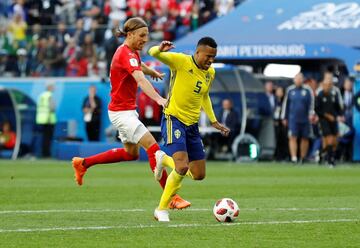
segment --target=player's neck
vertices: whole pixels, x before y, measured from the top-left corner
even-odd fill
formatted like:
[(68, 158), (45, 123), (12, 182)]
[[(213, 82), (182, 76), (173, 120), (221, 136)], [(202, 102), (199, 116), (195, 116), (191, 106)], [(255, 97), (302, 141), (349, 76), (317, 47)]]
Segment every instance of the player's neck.
[(123, 44), (129, 48), (130, 50), (135, 51), (137, 50), (133, 48), (131, 43), (129, 41), (125, 40)]
[(202, 69), (200, 70), (205, 70), (201, 68), (198, 63), (196, 59), (195, 55), (192, 56), (193, 61), (197, 68)]

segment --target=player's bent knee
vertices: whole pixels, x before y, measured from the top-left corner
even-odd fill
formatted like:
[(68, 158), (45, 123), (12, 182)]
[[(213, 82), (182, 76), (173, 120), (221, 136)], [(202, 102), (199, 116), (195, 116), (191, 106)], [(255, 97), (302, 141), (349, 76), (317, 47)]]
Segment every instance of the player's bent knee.
[(199, 181), (204, 179), (205, 178), (205, 174), (201, 174), (195, 175), (193, 173), (193, 179), (195, 180), (199, 180)]
[(186, 175), (186, 174), (189, 169), (189, 167), (187, 165), (183, 166), (179, 166), (177, 164), (175, 169), (178, 174), (182, 175)]

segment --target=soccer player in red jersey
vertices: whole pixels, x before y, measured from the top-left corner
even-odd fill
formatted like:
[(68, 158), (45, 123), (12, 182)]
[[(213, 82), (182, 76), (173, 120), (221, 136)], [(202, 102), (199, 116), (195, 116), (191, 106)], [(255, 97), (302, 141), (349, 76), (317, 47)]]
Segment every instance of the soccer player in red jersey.
[[(156, 166), (155, 152), (161, 149), (149, 131), (138, 118), (138, 114), (136, 110), (136, 95), (138, 86), (142, 89), (145, 94), (162, 106), (166, 104), (167, 100), (159, 95), (155, 90), (150, 82), (145, 78), (144, 74), (148, 75), (155, 79), (162, 79), (163, 75), (142, 63), (139, 54), (148, 40), (149, 31), (146, 23), (140, 18), (134, 17), (125, 22), (123, 30), (119, 30), (116, 36), (125, 36), (125, 40), (123, 44), (117, 48), (112, 60), (110, 71), (111, 93), (111, 100), (108, 106), (108, 114), (111, 122), (118, 129), (120, 138), (125, 148), (117, 148), (85, 158), (74, 157), (72, 162), (75, 173), (75, 178), (79, 186), (82, 185), (84, 176), (88, 168), (94, 165), (99, 164), (116, 163), (116, 162), (137, 160), (139, 156), (139, 146), (141, 146), (146, 150), (151, 168), (153, 172)], [(184, 200), (176, 194), (169, 205), (170, 208), (182, 209), (190, 206), (190, 203)], [(164, 169), (160, 183), (161, 187), (164, 188), (167, 180), (167, 174)]]

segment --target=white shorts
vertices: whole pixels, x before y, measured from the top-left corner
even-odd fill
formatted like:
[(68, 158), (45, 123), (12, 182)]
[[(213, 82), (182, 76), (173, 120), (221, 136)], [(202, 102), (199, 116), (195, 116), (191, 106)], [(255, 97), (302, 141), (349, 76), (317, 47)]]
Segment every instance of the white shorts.
[(149, 131), (144, 125), (138, 118), (138, 114), (136, 110), (116, 111), (116, 112), (108, 110), (109, 118), (112, 124), (116, 127), (119, 132), (119, 137), (123, 143), (127, 143), (138, 144), (141, 138)]

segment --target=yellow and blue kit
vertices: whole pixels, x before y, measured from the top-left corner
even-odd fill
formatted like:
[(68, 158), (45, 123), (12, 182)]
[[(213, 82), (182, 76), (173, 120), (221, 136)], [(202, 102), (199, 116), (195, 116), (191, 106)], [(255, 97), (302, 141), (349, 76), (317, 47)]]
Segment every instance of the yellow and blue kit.
[(192, 56), (181, 53), (167, 52), (160, 52), (159, 47), (155, 46), (149, 50), (149, 54), (170, 67), (171, 74), (168, 97), (168, 102), (164, 110), (161, 127), (162, 133), (169, 155), (179, 151), (186, 151), (189, 157), (189, 161), (204, 159), (205, 155), (204, 150), (199, 131), (198, 124), (201, 108), (205, 111), (211, 123), (215, 122), (216, 118), (214, 113), (209, 95), (209, 91), (213, 80), (215, 76), (215, 70), (212, 66), (207, 70), (200, 69)]

